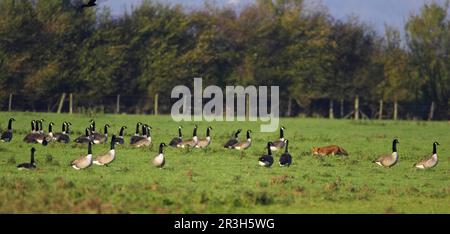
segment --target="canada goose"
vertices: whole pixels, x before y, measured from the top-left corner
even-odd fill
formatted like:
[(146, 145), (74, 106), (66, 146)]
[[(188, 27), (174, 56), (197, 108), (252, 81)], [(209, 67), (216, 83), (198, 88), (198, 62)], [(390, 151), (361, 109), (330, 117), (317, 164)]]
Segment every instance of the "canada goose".
[(151, 146), (152, 141), (151, 136), (151, 130), (150, 132), (151, 127), (150, 126), (146, 126), (144, 130), (143, 128), (144, 135), (142, 139), (140, 140), (131, 145), (138, 148), (142, 147), (146, 147)]
[(30, 163), (25, 163), (17, 165), (17, 169), (20, 170), (25, 170), (36, 169), (35, 158), (35, 154), (36, 150), (37, 149), (33, 148), (31, 150), (31, 156)]
[(136, 141), (141, 139), (139, 133), (140, 126), (142, 126), (142, 123), (140, 122), (139, 121), (136, 125), (136, 129), (135, 133), (130, 139), (130, 144), (134, 144)]
[(142, 131), (142, 135), (139, 135), (139, 131), (136, 136), (136, 133), (135, 136), (133, 139), (134, 143), (133, 141), (132, 145), (140, 141), (145, 140), (147, 139), (149, 130), (147, 129), (152, 128), (149, 125), (145, 124), (141, 124)]
[(38, 143), (41, 144), (45, 144), (44, 141), (50, 142), (54, 140), (55, 140), (53, 134), (53, 129), (54, 123), (50, 121), (48, 129), (48, 133), (46, 134), (41, 134), (34, 140)]
[(196, 146), (194, 147), (199, 148), (205, 148), (209, 146), (211, 142), (211, 139), (210, 132), (212, 129), (212, 127), (208, 127), (207, 130), (206, 134), (206, 138), (204, 139), (198, 140), (198, 142)]
[(271, 149), (273, 145), (272, 141), (271, 143), (270, 141), (267, 145), (268, 154), (266, 155), (261, 156), (259, 159), (259, 165), (265, 167), (271, 167), (274, 161), (273, 157), (272, 156), (272, 151)]
[(238, 139), (239, 135), (242, 131), (242, 129), (238, 129), (234, 135), (234, 138), (230, 139), (224, 146), (224, 148), (228, 148), (231, 149), (233, 145), (237, 144), (238, 143), (239, 143)]
[(281, 127), (280, 130), (280, 136), (279, 140), (273, 142), (273, 143), (271, 150), (273, 151), (277, 151), (283, 148), (284, 148), (285, 144), (284, 133), (285, 127)]
[(396, 139), (394, 139), (392, 147), (392, 153), (387, 155), (383, 155), (381, 156), (376, 160), (372, 162), (375, 163), (380, 166), (385, 167), (392, 167), (398, 162), (398, 158), (397, 145), (400, 142)]
[(12, 140), (13, 136), (13, 129), (12, 124), (15, 120), (14, 118), (10, 118), (8, 123), (8, 127), (6, 131), (1, 134), (0, 141), (3, 142), (10, 142)]
[(124, 136), (124, 132), (126, 128), (127, 130), (127, 127), (126, 126), (122, 126), (120, 130), (119, 135), (116, 139), (116, 144), (121, 145), (122, 145), (125, 143)]
[(40, 134), (44, 134), (43, 126), (43, 122), (45, 122), (45, 120), (43, 119), (39, 119), (41, 120), (36, 120), (37, 126), (37, 132)]
[(92, 140), (90, 132), (90, 128), (86, 128), (85, 131), (85, 135), (79, 137), (75, 139), (75, 142), (78, 143), (88, 143), (89, 141), (89, 144)]
[(435, 168), (434, 167), (438, 165), (438, 160), (437, 147), (439, 144), (438, 142), (434, 142), (433, 145), (433, 150), (432, 155), (428, 156), (427, 158), (422, 160), (414, 165), (414, 167), (421, 169)]
[[(101, 144), (105, 143), (108, 139), (108, 128), (110, 128), (110, 125), (108, 124), (107, 123), (104, 127), (104, 133), (102, 134), (94, 132), (91, 133), (91, 139), (92, 139), (94, 144)], [(95, 127), (94, 128), (95, 130)]]
[(69, 129), (69, 125), (71, 125), (67, 122), (64, 122), (62, 126), (62, 132), (60, 133), (55, 133), (54, 135), (55, 141), (62, 143), (66, 143), (66, 144), (70, 142)]
[(183, 141), (176, 146), (179, 148), (183, 148), (194, 147), (198, 144), (198, 140), (197, 133), (198, 127), (196, 124), (193, 131), (193, 138), (189, 140)]
[(178, 137), (173, 138), (169, 144), (169, 145), (173, 147), (177, 147), (182, 141), (182, 126), (179, 126), (178, 129)]
[(163, 168), (165, 164), (165, 157), (163, 152), (163, 148), (167, 146), (166, 145), (165, 143), (161, 143), (159, 147), (159, 153), (153, 160), (153, 165), (158, 168)]
[(244, 150), (248, 149), (251, 145), (252, 141), (251, 139), (251, 135), (249, 135), (253, 132), (250, 130), (248, 130), (247, 133), (247, 140), (240, 142), (232, 146), (233, 149), (240, 150)]
[(88, 153), (86, 156), (82, 156), (79, 158), (71, 162), (71, 165), (74, 169), (79, 170), (85, 169), (91, 166), (92, 164), (92, 143), (93, 142), (89, 141), (88, 146)]
[(107, 166), (114, 161), (116, 154), (115, 147), (116, 143), (116, 139), (117, 139), (115, 135), (113, 135), (111, 139), (110, 150), (106, 154), (98, 156), (97, 157), (93, 162), (94, 164), (102, 166)]
[(39, 132), (39, 130), (38, 121), (34, 120), (32, 122), (31, 120), (32, 129), (31, 133), (27, 134), (24, 138), (23, 141), (27, 143), (36, 143), (36, 139), (42, 136), (41, 135)]
[(279, 160), (279, 165), (283, 167), (290, 167), (290, 166), (292, 163), (292, 157), (289, 152), (288, 149), (289, 144), (289, 140), (285, 140), (285, 150), (284, 154), (282, 154)]

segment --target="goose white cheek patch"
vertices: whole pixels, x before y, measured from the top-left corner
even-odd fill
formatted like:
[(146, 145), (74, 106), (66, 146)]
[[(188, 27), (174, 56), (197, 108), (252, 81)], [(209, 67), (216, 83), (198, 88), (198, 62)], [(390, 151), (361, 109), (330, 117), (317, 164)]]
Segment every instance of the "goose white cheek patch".
[(269, 88), (265, 86), (256, 87), (252, 86), (245, 87), (241, 86), (227, 86), (225, 90), (225, 96), (221, 87), (215, 86), (209, 86), (203, 89), (203, 82), (202, 78), (194, 78), (194, 96), (189, 88), (183, 85), (174, 87), (171, 94), (171, 99), (178, 99), (173, 105), (171, 111), (172, 119), (177, 122), (186, 121), (205, 121), (209, 122), (218, 121), (226, 121), (231, 122), (236, 121), (243, 122), (247, 121), (254, 122), (261, 122), (260, 129), (261, 132), (275, 132), (279, 127), (279, 86), (270, 86), (270, 99), (269, 96)]

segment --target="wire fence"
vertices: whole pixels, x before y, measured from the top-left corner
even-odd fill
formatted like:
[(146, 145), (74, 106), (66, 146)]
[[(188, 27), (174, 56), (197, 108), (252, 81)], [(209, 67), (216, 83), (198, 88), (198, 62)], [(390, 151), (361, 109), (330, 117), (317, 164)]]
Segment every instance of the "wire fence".
[[(88, 114), (91, 113), (109, 113), (132, 114), (170, 114), (172, 106), (177, 100), (157, 95), (152, 96), (134, 95), (117, 95), (101, 96), (94, 98), (76, 94), (55, 94), (37, 97), (29, 94), (11, 94), (9, 95), (3, 95), (0, 101), (0, 111), (33, 112), (74, 113)], [(311, 100), (309, 105), (305, 106), (301, 106), (293, 100), (280, 100), (280, 115), (283, 117), (295, 117), (299, 116), (306, 117), (329, 118), (331, 109), (333, 118), (355, 118), (355, 100), (334, 100), (332, 105), (330, 99), (324, 98)], [(398, 119), (413, 120), (428, 120), (430, 109), (431, 104), (420, 102), (398, 102)], [(358, 109), (360, 118), (375, 119), (379, 118), (380, 103), (370, 100), (360, 99)], [(383, 119), (394, 119), (394, 104), (390, 102), (383, 102)], [(205, 103), (210, 100), (204, 100)]]

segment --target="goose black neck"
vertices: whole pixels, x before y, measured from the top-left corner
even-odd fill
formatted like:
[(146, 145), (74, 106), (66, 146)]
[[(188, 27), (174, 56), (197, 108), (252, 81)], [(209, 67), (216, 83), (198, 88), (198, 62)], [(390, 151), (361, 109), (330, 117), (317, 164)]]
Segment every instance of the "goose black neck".
[(65, 133), (66, 131), (66, 125), (65, 121), (62, 125), (62, 132)]
[(271, 156), (272, 154), (271, 145), (269, 142), (267, 146), (268, 154), (269, 155)]
[(239, 133), (240, 135), (240, 131), (238, 131), (235, 133), (235, 137), (237, 140)]
[(162, 143), (159, 148), (159, 154), (163, 154), (163, 150), (164, 146)]
[(143, 125), (142, 128), (142, 135), (145, 136), (147, 132), (146, 126)]
[(115, 148), (116, 141), (116, 137), (114, 135), (111, 140), (110, 149), (110, 150), (114, 150)]
[(196, 135), (197, 137), (197, 128), (194, 128), (193, 133), (194, 138)]
[(135, 134), (138, 135), (139, 135), (139, 128), (140, 124), (138, 124), (137, 123), (136, 128)]
[(92, 131), (95, 132), (96, 128), (96, 124), (94, 120), (91, 125), (92, 125)]
[(250, 133), (251, 132), (247, 131), (247, 139), (250, 139), (251, 138)]
[(33, 164), (35, 163), (35, 151), (33, 150), (31, 150), (31, 156), (30, 163)]
[(42, 121), (39, 121), (39, 125), (38, 123), (39, 127), (38, 126), (39, 129), (37, 130), (42, 131), (43, 129), (43, 125), (42, 127), (43, 123)]
[(142, 130), (142, 132), (143, 136), (147, 136), (147, 128), (143, 127)]
[(282, 128), (280, 128), (280, 139), (284, 138), (284, 129)]
[(436, 154), (437, 154), (437, 144), (434, 143), (433, 146), (433, 155)]
[(147, 128), (146, 129), (146, 133), (147, 137), (151, 137), (151, 131), (149, 127)]
[(179, 139), (180, 138), (182, 138), (182, 132), (180, 127), (178, 130)]
[(31, 123), (31, 127), (32, 131), (35, 131), (36, 127), (35, 129), (35, 123), (33, 120)]
[(49, 126), (48, 130), (49, 128), (48, 132), (51, 133), (53, 132), (53, 128), (52, 124), (49, 124)]
[(13, 119), (10, 119), (8, 123), (8, 130), (12, 130), (12, 125)]
[(288, 151), (289, 141), (286, 141), (286, 147), (285, 145), (286, 149), (285, 147), (285, 153), (286, 153), (290, 152)]
[(210, 128), (207, 128), (206, 136), (209, 137), (210, 137)]
[(393, 143), (392, 150), (393, 152), (397, 152), (397, 143), (396, 139)]
[(107, 135), (108, 133), (108, 127), (109, 126), (105, 125), (104, 130), (104, 134)]
[(93, 143), (89, 142), (88, 147), (88, 155), (92, 155), (92, 144)]
[(124, 136), (124, 132), (125, 128), (123, 126), (120, 131), (119, 136), (122, 137)]
[(85, 132), (85, 136), (88, 137), (89, 135), (89, 129), (86, 129)]

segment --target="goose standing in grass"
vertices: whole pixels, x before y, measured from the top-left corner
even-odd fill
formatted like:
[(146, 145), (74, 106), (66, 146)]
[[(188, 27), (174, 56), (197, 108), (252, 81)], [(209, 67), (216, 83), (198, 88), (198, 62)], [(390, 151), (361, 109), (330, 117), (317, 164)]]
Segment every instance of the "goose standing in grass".
[(35, 158), (35, 154), (36, 150), (37, 149), (33, 148), (31, 150), (31, 156), (30, 163), (25, 163), (17, 165), (17, 169), (20, 170), (27, 170), (36, 169)]
[(141, 139), (139, 134), (139, 130), (142, 125), (141, 121), (140, 123), (139, 121), (136, 125), (136, 129), (135, 133), (130, 139), (130, 144), (134, 144), (136, 141)]
[(178, 147), (178, 146), (182, 141), (182, 126), (179, 126), (178, 129), (178, 137), (173, 138), (169, 144), (170, 146), (174, 147)]
[(158, 168), (162, 169), (164, 167), (165, 163), (165, 157), (163, 152), (163, 148), (167, 146), (166, 145), (165, 143), (161, 143), (159, 147), (159, 153), (153, 160), (153, 165)]
[(198, 140), (198, 142), (196, 146), (194, 147), (199, 148), (204, 148), (208, 147), (211, 143), (211, 139), (210, 132), (212, 129), (211, 125), (210, 127), (207, 128), (206, 134), (206, 138), (204, 139)]
[(238, 139), (239, 135), (242, 131), (242, 129), (238, 129), (234, 135), (234, 138), (230, 139), (224, 146), (224, 148), (228, 148), (231, 149), (235, 144), (239, 143)]
[(259, 159), (259, 165), (265, 167), (271, 167), (273, 164), (274, 160), (272, 155), (272, 151), (271, 149), (273, 145), (272, 141), (271, 143), (270, 141), (267, 145), (268, 154), (266, 155), (261, 156)]
[(232, 146), (233, 149), (240, 150), (244, 150), (248, 149), (251, 145), (252, 141), (251, 136), (252, 131), (250, 130), (248, 130), (247, 133), (247, 139), (244, 141), (238, 143)]
[(283, 167), (290, 167), (290, 166), (292, 163), (292, 157), (289, 152), (288, 149), (289, 144), (289, 140), (285, 140), (285, 151), (281, 156), (279, 160), (279, 165)]
[(121, 145), (123, 145), (125, 143), (124, 134), (125, 129), (127, 129), (127, 127), (126, 126), (122, 126), (120, 130), (119, 135), (116, 139), (116, 144)]
[(10, 118), (8, 122), (8, 126), (7, 130), (2, 133), (0, 139), (1, 142), (11, 142), (11, 141), (13, 138), (13, 127), (12, 123), (16, 120), (14, 118)]
[(281, 127), (280, 130), (280, 136), (279, 140), (273, 142), (273, 146), (272, 144), (271, 149), (273, 151), (277, 151), (283, 149), (285, 146), (285, 142), (284, 133), (285, 127)]
[(110, 149), (106, 154), (98, 156), (97, 157), (93, 162), (95, 164), (101, 166), (107, 166), (114, 161), (114, 160), (116, 156), (115, 146), (116, 144), (116, 137), (114, 134), (111, 139)]
[(91, 138), (94, 144), (102, 144), (106, 142), (107, 142), (108, 138), (108, 128), (110, 128), (110, 126), (109, 124), (105, 124), (104, 128), (104, 132), (103, 134), (94, 132), (91, 133)]
[(433, 145), (433, 150), (432, 155), (431, 155), (424, 159), (414, 165), (415, 168), (422, 169), (434, 168), (438, 164), (438, 160), (437, 147), (439, 144), (438, 142), (434, 142)]
[(54, 135), (55, 141), (59, 142), (60, 143), (64, 143), (66, 144), (70, 142), (69, 129), (70, 122), (64, 122), (62, 126), (62, 132), (60, 133), (55, 133)]
[(82, 156), (79, 158), (71, 162), (71, 165), (74, 169), (79, 170), (85, 169), (90, 167), (92, 164), (92, 157), (93, 159), (92, 150), (92, 143), (91, 140), (88, 144), (88, 152), (86, 156)]
[(79, 137), (75, 139), (75, 142), (78, 143), (82, 144), (83, 143), (88, 143), (92, 142), (90, 131), (90, 128), (86, 128), (85, 131), (85, 135)]
[(138, 141), (131, 145), (138, 148), (151, 146), (152, 142), (151, 133), (150, 128), (151, 130), (151, 127), (147, 125), (143, 125), (146, 127), (143, 129), (144, 136), (139, 140)]
[(185, 148), (192, 147), (190, 148), (196, 147), (197, 143), (198, 145), (198, 140), (197, 133), (198, 127), (196, 124), (193, 131), (193, 138), (189, 140), (183, 141), (180, 143), (179, 143), (177, 147), (180, 148)]
[(397, 150), (397, 144), (399, 144), (399, 141), (396, 139), (395, 138), (392, 144), (392, 153), (387, 155), (382, 155), (376, 160), (372, 162), (375, 163), (380, 166), (385, 167), (393, 167), (398, 162), (398, 158), (399, 156)]

